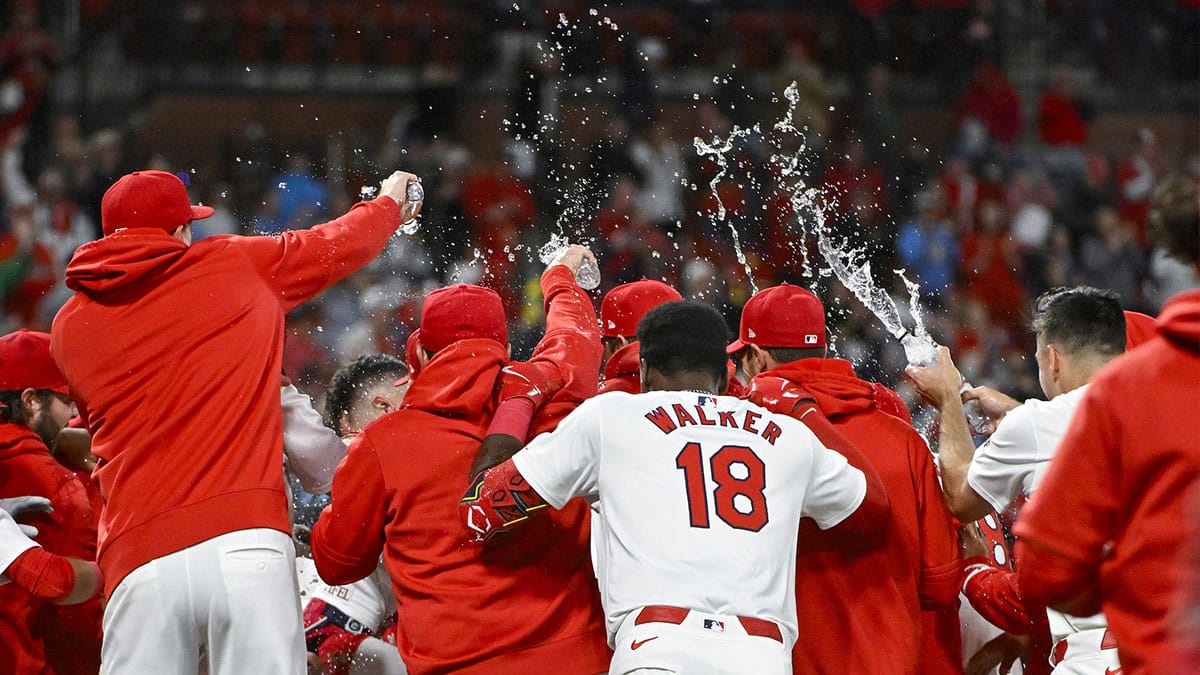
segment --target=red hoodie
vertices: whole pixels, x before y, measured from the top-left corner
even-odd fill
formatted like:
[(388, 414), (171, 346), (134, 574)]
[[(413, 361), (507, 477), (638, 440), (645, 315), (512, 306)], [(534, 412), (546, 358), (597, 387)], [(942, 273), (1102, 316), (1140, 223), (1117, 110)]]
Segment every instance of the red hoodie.
[[(25, 522), (40, 529), (36, 539), (48, 552), (89, 560), (94, 559), (96, 550), (94, 514), (85, 489), (73, 473), (56, 462), (41, 438), (22, 424), (2, 423), (0, 427), (0, 498), (33, 495), (49, 498), (54, 512), (21, 518)], [(42, 673), (46, 665), (46, 654), (40, 633), (34, 629), (34, 623), (48, 603), (32, 596), (11, 584), (0, 585), (0, 671), (13, 674)]]
[[(397, 646), (410, 673), (561, 673), (567, 675), (593, 675), (607, 670), (610, 657), (596, 583), (589, 558), (588, 533), (589, 509), (582, 499), (529, 520), (520, 537), (501, 537), (482, 545), (470, 544), (459, 520), (458, 503), (469, 480), (468, 470), (495, 411), (494, 385), (506, 360), (505, 347), (488, 338), (460, 340), (436, 353), (415, 378), (400, 410), (379, 418), (355, 438), (334, 477), (332, 504), (323, 512), (312, 532), (312, 556), (323, 579), (332, 584), (348, 584), (372, 572), (382, 551), (398, 606)], [(553, 266), (541, 280), (547, 301), (547, 331), (533, 358), (556, 361), (568, 385), (534, 416), (531, 434), (547, 431), (595, 390), (601, 352), (594, 309), (565, 266)]]
[(608, 360), (604, 366), (603, 373), (604, 377), (598, 393), (606, 393), (612, 391), (619, 391), (634, 394), (641, 393), (640, 386), (640, 352), (638, 342), (634, 341), (618, 349)]
[(400, 222), (399, 207), (390, 197), (357, 204), (343, 217), (308, 230), (287, 232), (277, 237), (215, 236), (188, 246), (158, 229), (129, 229), (79, 247), (67, 269), (66, 282), (77, 293), (56, 316), (52, 331), (52, 352), (75, 397), (87, 411), (93, 451), (101, 460), (94, 474), (106, 503), (99, 530), (99, 563), (105, 575), (107, 596), (133, 568), (222, 534), (255, 527), (290, 532), (283, 478), (279, 374), (281, 370), (284, 314), (376, 257)]
[(927, 672), (920, 669), (922, 610), (955, 607), (961, 579), (957, 537), (943, 501), (931, 454), (913, 427), (877, 407), (875, 387), (857, 377), (848, 361), (837, 359), (805, 359), (781, 365), (754, 378), (751, 383), (752, 401), (756, 390), (779, 389), (783, 400), (803, 398), (805, 390), (837, 430), (866, 456), (881, 478), (892, 507), (892, 519), (886, 539), (856, 540), (803, 523), (799, 540), (796, 593), (800, 640), (793, 652), (793, 670), (798, 673), (908, 673)]
[(1073, 612), (1086, 616), (1102, 609), (1116, 638), (1121, 666), (1126, 674), (1181, 672), (1165, 664), (1172, 646), (1170, 613), (1189, 577), (1182, 551), (1195, 526), (1191, 507), (1200, 496), (1200, 339), (1200, 290), (1179, 293), (1165, 305), (1158, 319), (1158, 336), (1113, 361), (1094, 376), (1038, 490), (1022, 512), (1014, 529), (1018, 537), (1018, 583), (1028, 598), (1050, 605), (1080, 600)]

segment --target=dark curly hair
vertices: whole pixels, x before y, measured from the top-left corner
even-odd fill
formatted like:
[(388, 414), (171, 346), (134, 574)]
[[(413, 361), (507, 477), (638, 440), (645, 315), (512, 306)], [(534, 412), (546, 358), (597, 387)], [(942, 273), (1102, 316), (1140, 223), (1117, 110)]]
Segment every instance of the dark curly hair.
[(341, 435), (340, 421), (345, 413), (353, 406), (354, 398), (358, 392), (382, 381), (394, 381), (407, 374), (407, 368), (403, 361), (393, 356), (384, 354), (369, 354), (361, 356), (338, 370), (331, 379), (326, 400), (327, 417), (326, 424), (336, 432)]

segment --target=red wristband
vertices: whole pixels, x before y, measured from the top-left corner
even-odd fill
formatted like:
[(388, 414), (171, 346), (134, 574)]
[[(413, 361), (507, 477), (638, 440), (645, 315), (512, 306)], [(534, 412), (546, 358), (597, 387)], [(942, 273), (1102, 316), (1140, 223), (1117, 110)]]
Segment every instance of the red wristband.
[(524, 397), (512, 397), (501, 402), (487, 431), (487, 435), (502, 434), (514, 437), (523, 442), (525, 441), (536, 408), (533, 401)]

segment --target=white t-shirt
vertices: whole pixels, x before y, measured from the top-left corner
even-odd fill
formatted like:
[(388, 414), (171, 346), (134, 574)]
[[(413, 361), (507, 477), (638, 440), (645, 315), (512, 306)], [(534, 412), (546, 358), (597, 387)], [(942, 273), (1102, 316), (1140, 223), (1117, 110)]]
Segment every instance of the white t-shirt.
[(977, 449), (968, 470), (967, 479), (971, 488), (982, 497), (999, 513), (1004, 512), (1020, 494), (1032, 494), (1041, 480), (1087, 388), (1086, 385), (1046, 401), (1031, 399), (1007, 413), (990, 438)]
[(552, 432), (538, 437), (512, 458), (517, 468), (539, 495), (557, 509), (576, 495), (602, 505), (604, 528), (594, 533), (600, 553), (598, 577), (611, 642), (622, 619), (631, 611), (647, 605), (669, 605), (713, 613), (768, 619), (781, 626), (789, 650), (797, 637), (794, 590), (797, 532), (801, 516), (812, 517), (822, 529), (832, 527), (855, 511), (866, 495), (866, 478), (841, 455), (824, 447), (803, 423), (736, 398), (689, 392), (653, 392), (634, 395), (616, 391), (587, 400)]
[[(1085, 385), (1047, 401), (1031, 399), (1006, 414), (991, 437), (977, 449), (968, 470), (967, 483), (999, 513), (1007, 509), (1020, 494), (1032, 495), (1040, 483), (1089, 385)], [(1101, 613), (1090, 617), (1073, 617), (1048, 609), (1047, 614), (1052, 638), (1056, 641), (1072, 633), (1107, 627), (1106, 617)]]

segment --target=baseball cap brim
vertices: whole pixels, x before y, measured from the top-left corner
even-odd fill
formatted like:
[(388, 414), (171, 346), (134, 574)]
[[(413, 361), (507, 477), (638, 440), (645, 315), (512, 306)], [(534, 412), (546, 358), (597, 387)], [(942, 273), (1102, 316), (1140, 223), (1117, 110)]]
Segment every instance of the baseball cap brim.
[(728, 345), (726, 351), (729, 356), (735, 354), (748, 346), (747, 344), (743, 342), (739, 339), (737, 339)]
[(214, 207), (193, 205), (191, 207), (192, 220), (196, 220), (205, 219), (211, 216), (215, 213)]

